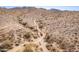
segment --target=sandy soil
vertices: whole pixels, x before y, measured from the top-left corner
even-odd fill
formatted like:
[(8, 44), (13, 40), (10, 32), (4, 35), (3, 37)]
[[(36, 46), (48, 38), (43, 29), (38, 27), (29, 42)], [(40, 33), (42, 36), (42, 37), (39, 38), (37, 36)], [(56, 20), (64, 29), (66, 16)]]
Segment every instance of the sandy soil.
[(28, 8), (21, 8), (5, 9), (0, 9), (0, 51), (3, 52), (78, 52), (79, 50), (79, 32), (78, 34), (79, 30), (79, 11), (55, 11), (42, 9), (38, 8), (30, 7)]

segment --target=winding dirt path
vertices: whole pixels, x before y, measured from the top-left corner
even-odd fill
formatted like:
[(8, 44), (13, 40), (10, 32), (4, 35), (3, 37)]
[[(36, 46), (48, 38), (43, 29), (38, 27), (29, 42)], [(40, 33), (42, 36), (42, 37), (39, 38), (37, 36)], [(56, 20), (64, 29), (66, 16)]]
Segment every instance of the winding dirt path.
[[(36, 42), (40, 44), (39, 45), (42, 49), (44, 53), (44, 51), (47, 52), (48, 50), (46, 47), (46, 42), (44, 42), (44, 39), (46, 34), (40, 30), (38, 23), (37, 24), (36, 20), (34, 20), (34, 24), (35, 24), (38, 31), (39, 36), (36, 41)], [(42, 33), (42, 37), (41, 35)]]
[[(33, 38), (33, 40), (32, 38), (33, 42), (26, 42), (26, 41), (22, 44), (18, 45), (20, 46), (15, 47), (7, 52), (20, 52), (24, 50), (24, 45), (31, 44), (29, 43), (33, 43), (37, 45), (38, 45), (38, 47), (42, 49), (43, 53), (44, 51), (47, 52), (48, 50), (46, 47), (46, 42), (45, 44), (44, 39), (46, 34), (40, 30), (38, 23), (37, 24), (36, 20), (34, 20), (34, 24), (35, 26), (38, 31), (38, 33), (39, 37), (36, 39)], [(36, 50), (31, 49), (34, 51)], [(41, 34), (42, 34), (42, 35), (41, 36)], [(40, 51), (41, 51), (41, 50), (40, 49)]]

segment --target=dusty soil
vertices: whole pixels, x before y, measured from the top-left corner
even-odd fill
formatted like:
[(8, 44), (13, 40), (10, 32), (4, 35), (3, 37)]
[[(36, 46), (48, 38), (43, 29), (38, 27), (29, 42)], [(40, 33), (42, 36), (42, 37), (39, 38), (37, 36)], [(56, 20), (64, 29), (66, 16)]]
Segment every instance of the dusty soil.
[(55, 11), (47, 10), (39, 8), (30, 7), (26, 8), (25, 7), (23, 8), (14, 8), (12, 9), (0, 8), (0, 51), (3, 52), (78, 52), (79, 50), (79, 32), (78, 34), (79, 30), (79, 11)]

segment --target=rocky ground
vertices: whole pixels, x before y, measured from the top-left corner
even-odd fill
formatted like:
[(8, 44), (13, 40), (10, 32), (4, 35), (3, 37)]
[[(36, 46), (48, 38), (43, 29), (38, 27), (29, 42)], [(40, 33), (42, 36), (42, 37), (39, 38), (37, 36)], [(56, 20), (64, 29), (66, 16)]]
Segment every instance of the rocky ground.
[(47, 10), (40, 8), (29, 7), (25, 7), (21, 8), (17, 7), (17, 8), (8, 9), (4, 8), (0, 8), (0, 51), (3, 52), (78, 52), (79, 50), (79, 32), (78, 34), (79, 30), (79, 11), (60, 11), (56, 10), (56, 11), (51, 10)]

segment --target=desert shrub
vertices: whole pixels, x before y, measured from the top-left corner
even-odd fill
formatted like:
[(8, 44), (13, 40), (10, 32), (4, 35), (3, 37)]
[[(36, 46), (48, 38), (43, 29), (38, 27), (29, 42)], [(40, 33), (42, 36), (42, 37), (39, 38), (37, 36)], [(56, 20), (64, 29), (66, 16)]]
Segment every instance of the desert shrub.
[(8, 50), (8, 49), (12, 49), (12, 48), (11, 44), (5, 43), (4, 44), (0, 46), (0, 51), (4, 52)]
[(24, 36), (25, 39), (29, 39), (31, 36), (30, 32), (27, 32)]
[(26, 22), (22, 22), (22, 25), (25, 26), (28, 24)]

